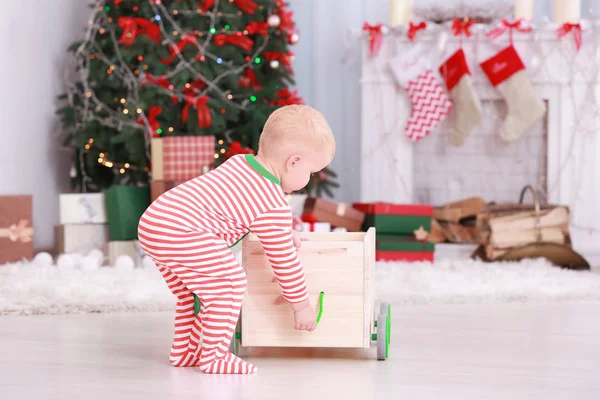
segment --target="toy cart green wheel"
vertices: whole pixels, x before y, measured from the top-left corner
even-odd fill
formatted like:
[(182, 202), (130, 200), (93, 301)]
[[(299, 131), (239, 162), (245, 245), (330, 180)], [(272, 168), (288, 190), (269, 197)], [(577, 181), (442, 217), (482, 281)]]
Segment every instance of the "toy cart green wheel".
[(388, 331), (388, 318), (386, 314), (380, 314), (377, 320), (377, 336), (376, 340), (377, 342), (377, 360), (383, 361), (387, 359), (389, 350)]
[(391, 337), (390, 333), (391, 329), (391, 305), (388, 303), (386, 303), (385, 302), (380, 304), (380, 309), (379, 314), (382, 315), (387, 315), (387, 326), (388, 324), (387, 331), (387, 338), (388, 344), (391, 343)]
[(237, 331), (235, 331), (230, 343), (228, 351), (233, 354), (237, 356), (239, 355), (239, 346), (241, 339), (241, 332)]

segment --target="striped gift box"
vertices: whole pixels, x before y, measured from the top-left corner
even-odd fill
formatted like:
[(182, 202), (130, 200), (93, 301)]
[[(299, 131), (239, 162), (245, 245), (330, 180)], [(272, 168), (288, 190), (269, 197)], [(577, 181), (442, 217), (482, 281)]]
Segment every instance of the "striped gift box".
[(172, 136), (168, 137), (153, 138), (151, 142), (152, 162), (152, 180), (181, 181), (189, 180), (202, 174), (206, 167), (212, 165), (214, 161), (215, 147), (215, 136)]

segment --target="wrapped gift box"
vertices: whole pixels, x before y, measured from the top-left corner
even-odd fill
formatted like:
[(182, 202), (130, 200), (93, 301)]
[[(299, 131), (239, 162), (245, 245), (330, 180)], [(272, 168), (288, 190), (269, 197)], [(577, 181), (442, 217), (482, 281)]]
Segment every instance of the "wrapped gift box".
[(107, 219), (104, 196), (104, 193), (80, 193), (76, 194), (59, 194), (60, 220), (60, 224), (103, 224), (107, 223)]
[(318, 221), (330, 223), (332, 227), (343, 227), (352, 232), (356, 232), (361, 230), (365, 216), (364, 212), (356, 209), (344, 203), (341, 203), (325, 200), (321, 198), (308, 198), (305, 203), (304, 208), (304, 215), (311, 213)]
[(186, 181), (152, 181), (150, 185), (150, 201), (153, 202), (159, 197), (163, 194), (177, 186)]
[(154, 138), (151, 141), (152, 179), (158, 181), (183, 181), (188, 180), (207, 172), (215, 161), (214, 157), (215, 151), (215, 136), (166, 136), (168, 137)]
[(109, 238), (108, 228), (108, 224), (68, 224), (55, 226), (56, 254), (69, 253), (75, 253), (84, 255), (88, 254), (91, 250), (96, 249), (104, 251), (107, 242)]
[(122, 255), (126, 255), (131, 257), (137, 266), (141, 266), (144, 253), (140, 246), (139, 241), (135, 240), (129, 241), (110, 241), (108, 244), (108, 250), (109, 262), (111, 266), (114, 266), (117, 258)]
[(107, 214), (108, 218), (110, 241), (121, 241), (136, 240), (139, 220), (144, 212), (150, 204), (150, 195), (148, 187), (127, 186), (115, 185), (104, 191)]
[(11, 262), (16, 262), (33, 257), (33, 235), (32, 212), (32, 196), (0, 196), (0, 264)]
[(352, 206), (366, 214), (363, 230), (375, 226), (377, 235), (386, 234), (398, 234), (411, 235), (416, 230), (422, 227), (426, 232), (431, 232), (431, 223), (434, 207), (429, 205), (407, 204), (373, 203), (356, 203)]
[(324, 222), (317, 222), (313, 223), (303, 222), (302, 225), (302, 232), (315, 232), (320, 233), (331, 232), (331, 224)]
[(416, 240), (414, 236), (377, 235), (376, 244), (376, 257), (377, 261), (404, 261), (408, 262), (421, 261), (434, 261), (434, 256), (435, 244)]

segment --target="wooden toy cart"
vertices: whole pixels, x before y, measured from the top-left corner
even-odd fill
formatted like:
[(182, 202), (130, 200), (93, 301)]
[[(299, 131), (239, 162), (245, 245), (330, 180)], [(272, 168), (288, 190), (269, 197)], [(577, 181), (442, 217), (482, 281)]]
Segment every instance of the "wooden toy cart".
[(387, 357), (390, 338), (391, 317), (389, 304), (376, 304), (374, 296), (375, 282), (375, 228), (365, 233), (305, 233), (311, 240), (302, 244), (299, 254), (304, 269), (311, 302), (319, 314), (319, 322), (316, 330), (312, 332), (297, 331), (293, 327), (293, 314), (286, 303), (277, 303), (281, 291), (261, 244), (254, 235), (249, 235), (244, 239), (242, 261), (247, 274), (248, 288), (243, 304), (240, 321), (231, 349), (236, 353), (240, 344), (244, 347), (318, 347), (341, 348), (364, 348), (377, 347), (377, 358), (384, 361)]

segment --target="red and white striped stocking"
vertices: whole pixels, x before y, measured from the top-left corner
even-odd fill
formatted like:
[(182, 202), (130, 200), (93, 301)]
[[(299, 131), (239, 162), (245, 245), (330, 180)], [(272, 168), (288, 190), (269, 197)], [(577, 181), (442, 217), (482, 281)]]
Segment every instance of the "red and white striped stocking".
[(406, 89), (412, 102), (412, 113), (408, 120), (405, 130), (408, 137), (414, 141), (418, 141), (425, 137), (446, 118), (452, 109), (452, 105), (445, 93), (443, 88), (424, 55), (418, 53), (416, 49), (408, 54), (403, 54), (390, 62), (393, 71), (400, 85)]

